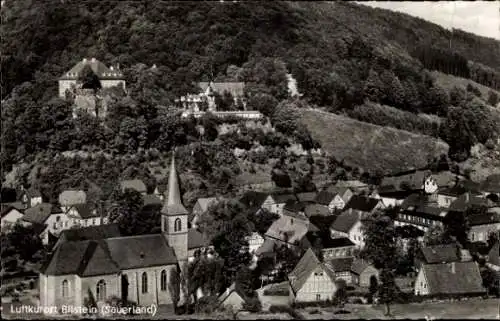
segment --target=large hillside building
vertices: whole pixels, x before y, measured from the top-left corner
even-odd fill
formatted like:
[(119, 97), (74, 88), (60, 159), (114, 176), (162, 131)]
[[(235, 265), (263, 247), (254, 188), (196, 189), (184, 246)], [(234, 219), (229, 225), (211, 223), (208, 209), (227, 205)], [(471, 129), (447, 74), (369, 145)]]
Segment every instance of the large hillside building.
[[(173, 270), (185, 271), (189, 256), (197, 249), (205, 248), (206, 242), (202, 242), (198, 231), (188, 229), (188, 212), (181, 201), (178, 179), (174, 159), (172, 159), (169, 180), (169, 189), (161, 214), (161, 233), (157, 234), (101, 238), (94, 240), (69, 241), (59, 244), (48, 262), (42, 269), (40, 275), (40, 305), (45, 306), (56, 306), (60, 312), (63, 305), (81, 307), (92, 297), (98, 305), (113, 297), (136, 302), (139, 306), (171, 304), (172, 300), (168, 287), (170, 277)], [(185, 299), (181, 297), (181, 302)]]

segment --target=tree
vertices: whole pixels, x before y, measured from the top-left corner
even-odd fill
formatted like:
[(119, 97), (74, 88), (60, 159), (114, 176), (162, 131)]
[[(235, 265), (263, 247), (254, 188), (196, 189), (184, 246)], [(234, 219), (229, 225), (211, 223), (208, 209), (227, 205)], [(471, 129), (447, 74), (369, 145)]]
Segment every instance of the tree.
[(247, 214), (248, 218), (253, 224), (256, 230), (259, 234), (264, 235), (275, 220), (276, 221), (279, 217), (279, 215), (275, 213), (271, 212), (266, 209), (262, 209), (255, 213), (247, 211)]
[(490, 90), (488, 94), (488, 99), (487, 101), (491, 106), (496, 107), (499, 102), (500, 102), (500, 98), (496, 92)]
[(369, 280), (369, 287), (370, 299), (373, 300), (373, 298), (377, 292), (378, 290), (379, 284), (378, 286), (378, 281), (376, 277), (377, 276), (372, 275)]
[(260, 111), (263, 115), (267, 116), (271, 116), (274, 112), (278, 104), (278, 100), (269, 94), (263, 93), (259, 93), (250, 97), (248, 104), (248, 110), (255, 110)]
[(347, 299), (347, 291), (346, 289), (347, 285), (344, 279), (338, 279), (335, 281), (336, 287), (336, 291), (335, 291), (333, 300), (335, 305), (342, 307)]
[(282, 100), (288, 97), (288, 84), (286, 64), (279, 58), (269, 58), (253, 58), (246, 62), (242, 67), (243, 70), (242, 77), (246, 84), (246, 90), (250, 97), (258, 92), (270, 94), (278, 100)]
[(390, 308), (390, 304), (395, 300), (397, 294), (394, 274), (391, 269), (386, 267), (381, 270), (380, 279), (381, 283), (378, 291), (379, 297), (381, 303), (385, 304), (386, 310), (385, 315), (390, 316), (391, 314)]
[(83, 89), (92, 89), (96, 91), (102, 88), (99, 78), (94, 72), (90, 66), (89, 65), (85, 65), (78, 75), (78, 80), (81, 84)]
[(177, 268), (175, 268), (170, 270), (169, 281), (168, 287), (174, 308), (175, 313), (177, 313), (177, 305), (180, 299), (180, 278), (179, 273)]
[(425, 246), (430, 246), (437, 245), (448, 244), (452, 243), (452, 241), (445, 233), (445, 232), (444, 228), (440, 225), (435, 225), (431, 227), (430, 227), (424, 235), (424, 242)]
[(363, 96), (371, 101), (375, 102), (379, 102), (384, 99), (384, 86), (378, 75), (374, 70), (370, 70), (368, 77), (365, 82), (363, 90)]
[(466, 102), (467, 93), (464, 89), (463, 87), (454, 86), (451, 90), (450, 93), (450, 104), (456, 107), (461, 106)]

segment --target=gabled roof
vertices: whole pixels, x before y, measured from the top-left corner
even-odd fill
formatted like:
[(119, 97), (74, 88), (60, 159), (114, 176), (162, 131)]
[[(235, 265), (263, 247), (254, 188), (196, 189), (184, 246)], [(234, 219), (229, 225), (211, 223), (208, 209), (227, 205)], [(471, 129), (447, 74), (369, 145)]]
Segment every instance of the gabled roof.
[(144, 207), (145, 206), (162, 205), (162, 202), (160, 198), (153, 194), (147, 194), (143, 196), (144, 203)]
[(326, 264), (335, 272), (342, 272), (351, 271), (351, 267), (354, 261), (354, 257), (351, 257), (347, 258), (336, 258), (329, 260)]
[(78, 204), (85, 204), (86, 202), (86, 193), (82, 190), (65, 190), (59, 194), (59, 198), (58, 198), (60, 206), (70, 206)]
[(219, 297), (218, 299), (219, 305), (224, 303), (225, 300), (233, 293), (237, 294), (243, 301), (247, 301), (247, 297), (242, 290), (240, 286), (239, 286), (235, 283), (233, 283), (230, 287), (225, 290)]
[(458, 197), (463, 194), (469, 191), (464, 187), (460, 185), (456, 185), (452, 187), (449, 187), (441, 188), (438, 190), (438, 194), (443, 195), (449, 196)]
[(350, 239), (345, 237), (341, 238), (331, 238), (330, 233), (326, 232), (318, 232), (314, 233), (307, 233), (306, 237), (312, 246), (314, 246), (318, 240), (321, 243), (322, 249), (329, 249), (346, 247), (351, 246), (356, 246)]
[(210, 86), (213, 91), (218, 93), (222, 95), (226, 91), (232, 94), (233, 97), (239, 97), (244, 96), (244, 92), (245, 84), (244, 82), (199, 82), (198, 85), (204, 93), (207, 89)]
[(173, 248), (169, 247), (163, 235), (159, 234), (154, 234), (150, 235), (144, 235), (125, 237), (110, 238), (105, 240), (107, 246), (112, 259), (116, 262), (121, 270), (176, 264), (177, 262), (176, 256)]
[(332, 216), (327, 206), (319, 204), (307, 204), (304, 210), (305, 215), (310, 218), (310, 217), (315, 216)]
[(430, 264), (442, 263), (455, 262), (460, 261), (459, 251), (456, 245), (452, 244), (445, 245), (440, 245), (425, 247), (421, 248), (421, 252), (423, 256), (425, 263)]
[(500, 241), (496, 241), (494, 245), (491, 248), (488, 254), (488, 262), (497, 266), (500, 266)]
[(450, 204), (449, 209), (451, 211), (465, 212), (469, 207), (474, 206), (488, 206), (488, 202), (486, 199), (475, 196), (468, 192), (467, 192), (458, 197), (457, 199)]
[(296, 196), (293, 194), (274, 193), (272, 194), (270, 194), (270, 195), (277, 204), (284, 204), (288, 202), (289, 201), (296, 201), (298, 200)]
[(325, 190), (320, 192), (319, 192), (316, 197), (315, 202), (322, 205), (329, 205), (335, 197), (335, 196), (340, 194), (336, 193), (332, 193)]
[(103, 63), (95, 59), (96, 58), (88, 59), (84, 58), (84, 59), (80, 61), (58, 79), (63, 80), (73, 80), (77, 79), (80, 73), (86, 65), (90, 66), (93, 72), (101, 79), (123, 79), (123, 74), (118, 70), (112, 70), (104, 65)]
[(296, 196), (299, 202), (314, 202), (317, 194), (317, 192), (303, 192), (305, 193), (300, 193), (296, 194)]
[(306, 204), (305, 203), (294, 200), (288, 200), (285, 204), (283, 208), (283, 210), (285, 210), (295, 213), (303, 212), (306, 206)]
[(105, 224), (103, 225), (92, 226), (75, 229), (71, 229), (63, 230), (59, 238), (61, 242), (89, 240), (96, 240), (122, 236), (117, 224)]
[(285, 215), (280, 217), (280, 218), (273, 222), (266, 233), (266, 236), (273, 238), (280, 241), (292, 244), (297, 241), (299, 241), (304, 237), (308, 230), (308, 222)]
[(182, 203), (179, 184), (178, 177), (175, 165), (175, 158), (173, 155), (171, 162), (169, 178), (168, 185), (168, 196), (165, 204), (161, 212), (162, 214), (175, 216), (176, 215), (188, 215), (189, 213), (183, 205)]
[(120, 182), (120, 186), (123, 192), (126, 189), (132, 189), (140, 193), (145, 193), (148, 191), (147, 190), (146, 186), (142, 180), (138, 179), (134, 179), (130, 180), (125, 180)]
[(451, 262), (453, 263), (437, 264), (425, 264), (422, 266), (422, 270), (425, 276), (430, 294), (458, 294), (479, 293), (483, 293), (486, 291), (482, 285), (482, 278), (478, 266), (476, 262)]
[(1, 204), (1, 213), (0, 217), (2, 218), (8, 214), (11, 210), (15, 210), (21, 213), (23, 213), (25, 209), (24, 210), (24, 205), (21, 204), (22, 207), (20, 209), (19, 207), (14, 205), (14, 203), (4, 203), (6, 204)]
[(368, 197), (359, 195), (354, 195), (346, 205), (345, 204), (344, 210), (351, 209), (358, 210), (364, 212), (372, 212), (379, 203), (381, 201), (378, 199)]
[(71, 206), (77, 211), (81, 218), (86, 219), (101, 216), (97, 212), (92, 210), (91, 206), (88, 204), (78, 204)]
[(330, 233), (330, 228), (335, 221), (337, 219), (338, 215), (329, 215), (327, 216), (310, 216), (309, 219), (310, 222), (315, 225), (321, 230)]
[(331, 229), (335, 231), (341, 232), (348, 233), (355, 224), (361, 219), (359, 213), (353, 212), (345, 212), (340, 215), (339, 215), (331, 226)]
[(332, 282), (335, 280), (335, 275), (330, 269), (320, 262), (312, 250), (313, 249), (308, 249), (297, 264), (293, 270), (288, 276), (292, 290), (296, 293), (302, 288), (311, 274), (315, 271), (319, 269), (323, 270), (330, 278)]
[(49, 217), (53, 214), (57, 214), (62, 213), (61, 209), (59, 207), (49, 203), (40, 203), (35, 206), (25, 210), (25, 214), (22, 219), (27, 222), (33, 223), (44, 224)]
[(488, 212), (486, 213), (472, 215), (468, 218), (469, 220), (469, 225), (472, 226), (488, 225), (491, 224), (500, 223), (500, 216), (498, 213)]
[(206, 212), (211, 204), (216, 202), (218, 198), (214, 197), (210, 197), (208, 198), (199, 198), (196, 203), (195, 206), (197, 203), (202, 212)]
[(322, 190), (332, 194), (338, 194), (342, 197), (347, 193), (345, 192), (352, 190), (348, 187), (344, 186), (339, 186), (331, 185)]
[(356, 258), (355, 258), (351, 266), (351, 271), (356, 274), (359, 275), (361, 275), (366, 269), (368, 267), (373, 264), (365, 260)]

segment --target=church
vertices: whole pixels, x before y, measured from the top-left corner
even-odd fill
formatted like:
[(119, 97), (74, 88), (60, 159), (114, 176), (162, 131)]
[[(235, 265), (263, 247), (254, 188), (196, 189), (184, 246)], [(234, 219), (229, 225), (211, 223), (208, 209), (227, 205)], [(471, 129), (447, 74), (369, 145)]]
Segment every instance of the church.
[(82, 307), (92, 296), (98, 304), (112, 297), (135, 302), (140, 306), (172, 304), (169, 286), (170, 277), (173, 270), (180, 269), (181, 273), (186, 273), (188, 260), (197, 250), (206, 248), (207, 244), (199, 231), (188, 228), (188, 212), (182, 204), (174, 157), (172, 157), (166, 201), (161, 212), (161, 234), (157, 234), (107, 238), (98, 240), (69, 241), (60, 244), (55, 250), (51, 258), (42, 268), (39, 279), (40, 299), (40, 306), (60, 307), (65, 306)]

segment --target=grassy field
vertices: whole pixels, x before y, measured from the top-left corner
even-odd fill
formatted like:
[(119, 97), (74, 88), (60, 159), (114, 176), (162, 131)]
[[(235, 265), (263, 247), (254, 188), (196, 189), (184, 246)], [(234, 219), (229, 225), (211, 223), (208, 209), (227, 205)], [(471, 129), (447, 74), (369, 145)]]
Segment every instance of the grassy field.
[(396, 304), (391, 306), (392, 317), (384, 316), (385, 310), (384, 306), (358, 305), (346, 305), (344, 309), (352, 313), (346, 314), (333, 314), (337, 309), (320, 309), (321, 314), (311, 314), (307, 312), (312, 308), (300, 312), (308, 319), (341, 319), (345, 320), (356, 319), (423, 319), (427, 317), (434, 319), (498, 319), (500, 301), (493, 299), (484, 300), (478, 299), (474, 300), (437, 303)]
[(459, 77), (451, 75), (436, 71), (431, 71), (432, 75), (436, 77), (436, 82), (444, 88), (450, 90), (455, 86), (466, 88), (468, 84), (470, 84), (477, 88), (481, 92), (482, 98), (486, 100), (490, 91), (495, 92), (500, 96), (500, 92), (494, 90), (488, 87), (484, 86), (469, 79)]
[(301, 120), (311, 132), (313, 137), (321, 143), (323, 149), (340, 160), (345, 159), (349, 165), (360, 167), (364, 170), (381, 170), (385, 173), (401, 171), (415, 167), (424, 167), (430, 159), (448, 151), (448, 145), (444, 142), (429, 136), (415, 134), (405, 131), (378, 126), (358, 121), (342, 116), (315, 110), (300, 110)]

